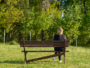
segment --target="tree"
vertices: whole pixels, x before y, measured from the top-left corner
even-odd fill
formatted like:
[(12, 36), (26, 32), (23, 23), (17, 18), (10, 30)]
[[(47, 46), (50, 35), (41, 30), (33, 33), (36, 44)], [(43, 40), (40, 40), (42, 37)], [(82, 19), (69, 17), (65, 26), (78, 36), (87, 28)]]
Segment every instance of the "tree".
[[(51, 28), (51, 31), (52, 29), (54, 33), (55, 31), (55, 35), (57, 30), (60, 26), (61, 27), (64, 29), (64, 33), (67, 37), (70, 43), (72, 43), (75, 39), (76, 38), (77, 38), (80, 33), (79, 30), (79, 28), (81, 24), (80, 13), (81, 15), (81, 10), (79, 6), (80, 5), (73, 5), (75, 6), (70, 6), (66, 9), (59, 11), (58, 12), (54, 14), (53, 15), (53, 19), (54, 23)], [(63, 10), (64, 13), (62, 17), (62, 15), (61, 11), (62, 12)], [(57, 13), (59, 12), (61, 13)], [(55, 10), (55, 9), (54, 8), (54, 10)], [(77, 11), (78, 11), (78, 12), (77, 13)], [(53, 13), (53, 12), (52, 11), (52, 13)]]
[(16, 26), (14, 24), (19, 22), (19, 21), (22, 17), (23, 15), (24, 17), (22, 10), (21, 11), (19, 7), (19, 9), (15, 7), (15, 4), (17, 4), (17, 0), (12, 0), (14, 1), (10, 0), (7, 0), (6, 4), (0, 4), (0, 26), (4, 29), (2, 30), (6, 29), (6, 32), (9, 34), (8, 32), (12, 30), (14, 30), (12, 29)]

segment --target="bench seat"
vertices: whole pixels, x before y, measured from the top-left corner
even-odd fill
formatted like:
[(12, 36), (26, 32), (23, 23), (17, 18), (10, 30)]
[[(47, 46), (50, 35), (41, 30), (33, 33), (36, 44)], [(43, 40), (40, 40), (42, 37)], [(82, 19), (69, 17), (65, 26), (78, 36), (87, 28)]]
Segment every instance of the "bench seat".
[[(60, 52), (58, 51), (24, 51), (27, 52)], [(66, 51), (64, 52), (68, 52), (70, 51)], [(24, 52), (23, 50), (22, 52)]]

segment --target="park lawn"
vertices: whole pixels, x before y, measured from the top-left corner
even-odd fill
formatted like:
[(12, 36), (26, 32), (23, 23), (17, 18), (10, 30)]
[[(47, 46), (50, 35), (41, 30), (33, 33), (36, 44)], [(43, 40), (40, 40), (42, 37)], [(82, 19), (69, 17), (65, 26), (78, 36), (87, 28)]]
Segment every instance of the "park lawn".
[[(52, 58), (50, 58), (42, 60), (31, 62), (30, 62), (25, 65), (24, 64), (24, 53), (20, 51), (24, 50), (23, 49), (23, 48), (19, 46), (21, 45), (7, 45), (9, 44), (4, 45), (3, 43), (0, 43), (0, 68), (90, 68), (90, 52), (89, 54), (90, 50), (90, 47), (80, 47), (70, 46), (66, 49), (70, 51), (71, 52), (67, 52), (66, 55), (66, 62), (64, 65), (63, 59), (63, 55), (62, 58), (62, 63), (59, 63), (58, 58), (57, 56), (55, 60), (52, 60)], [(40, 57), (48, 55), (51, 55), (55, 53), (28, 53), (27, 55), (27, 59), (37, 58)], [(53, 50), (53, 48), (39, 48), (41, 47), (36, 48), (30, 47), (32, 48), (28, 48), (26, 49), (37, 50)]]

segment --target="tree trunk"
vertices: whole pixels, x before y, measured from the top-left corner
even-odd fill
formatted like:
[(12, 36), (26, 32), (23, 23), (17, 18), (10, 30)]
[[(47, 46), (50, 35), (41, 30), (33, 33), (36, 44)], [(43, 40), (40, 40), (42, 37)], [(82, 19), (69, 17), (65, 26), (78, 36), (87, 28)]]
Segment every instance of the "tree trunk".
[(35, 36), (34, 40), (36, 40), (38, 35), (37, 36), (37, 32), (35, 32), (35, 34), (34, 38)]
[(84, 12), (86, 16), (86, 0), (84, 0)]
[(42, 34), (41, 32), (42, 36), (42, 40), (46, 40), (44, 38), (45, 34), (45, 30), (42, 30)]
[(9, 42), (10, 40), (10, 33), (6, 33), (6, 42)]

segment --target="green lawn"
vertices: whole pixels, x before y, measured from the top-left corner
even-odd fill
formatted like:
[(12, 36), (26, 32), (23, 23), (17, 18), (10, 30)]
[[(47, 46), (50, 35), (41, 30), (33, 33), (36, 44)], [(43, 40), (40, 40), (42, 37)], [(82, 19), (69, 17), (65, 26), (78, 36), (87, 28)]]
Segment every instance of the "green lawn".
[[(1, 43), (0, 44), (0, 68), (90, 68), (90, 52), (89, 54), (90, 50), (90, 47), (80, 47), (70, 46), (66, 49), (70, 51), (71, 52), (67, 52), (66, 55), (66, 61), (65, 65), (64, 62), (60, 63), (59, 64), (58, 58), (57, 56), (55, 60), (52, 60), (52, 58), (41, 60), (28, 63), (25, 65), (24, 64), (24, 53), (20, 51), (24, 50), (23, 49), (23, 48), (19, 46), (21, 45), (5, 45)], [(27, 59), (30, 59), (39, 57), (47, 55), (51, 55), (54, 53), (28, 53), (27, 55)], [(35, 49), (42, 50), (53, 50), (53, 48), (43, 48), (37, 47), (39, 48), (28, 48), (26, 49), (30, 49), (37, 50)], [(63, 60), (63, 55), (62, 57), (62, 62)]]

